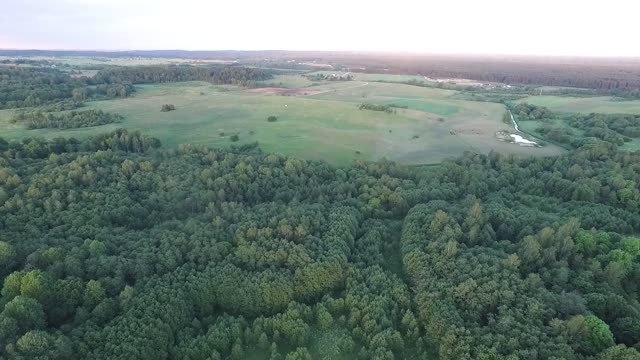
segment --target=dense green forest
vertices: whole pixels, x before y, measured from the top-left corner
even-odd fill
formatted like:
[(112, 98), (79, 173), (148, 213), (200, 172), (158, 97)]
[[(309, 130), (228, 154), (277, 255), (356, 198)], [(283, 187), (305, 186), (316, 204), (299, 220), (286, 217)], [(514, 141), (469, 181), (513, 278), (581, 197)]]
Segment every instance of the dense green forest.
[(90, 99), (105, 99), (128, 96), (134, 89), (130, 83), (98, 83), (93, 78), (83, 77), (73, 77), (68, 73), (55, 68), (47, 67), (4, 67), (0, 68), (0, 109), (42, 106), (64, 101), (68, 104), (73, 101), (80, 102)]
[(236, 84), (244, 86), (255, 85), (256, 81), (269, 79), (272, 75), (266, 70), (237, 66), (206, 66), (172, 65), (117, 67), (106, 67), (98, 72), (94, 77), (78, 76), (44, 63), (38, 63), (43, 66), (20, 67), (16, 66), (0, 66), (0, 109), (42, 106), (64, 101), (68, 102), (73, 101), (80, 102), (92, 99), (108, 99), (129, 96), (134, 90), (133, 84), (140, 84), (196, 80), (207, 81), (216, 84)]
[(10, 122), (24, 124), (27, 129), (39, 129), (44, 128), (65, 129), (97, 126), (119, 122), (124, 118), (120, 115), (106, 112), (100, 110), (91, 109), (89, 110), (64, 112), (59, 114), (39, 110), (24, 112), (17, 112)]
[[(640, 154), (621, 150), (621, 145), (640, 137), (640, 116), (622, 114), (557, 114), (542, 106), (506, 104), (519, 121), (538, 123), (537, 131), (550, 140), (569, 145), (573, 151), (562, 157), (517, 159), (494, 153), (480, 155), (471, 153), (436, 166), (406, 167), (384, 160), (375, 163), (358, 161), (344, 168), (262, 152), (257, 144), (234, 146), (224, 150), (191, 145), (162, 149), (159, 139), (122, 129), (81, 140), (72, 138), (0, 140), (0, 359), (379, 359), (534, 359), (619, 360), (640, 359)], [(194, 80), (249, 86), (272, 77), (269, 71), (238, 66), (176, 66), (102, 67), (94, 77), (76, 76), (47, 62), (27, 61), (0, 67), (0, 108), (33, 107), (37, 109), (15, 111), (14, 121), (30, 128), (75, 128), (120, 122), (120, 115), (81, 108), (85, 101), (130, 96), (136, 84)], [(360, 104), (361, 109), (392, 112), (397, 105)], [(240, 139), (236, 133), (229, 138), (233, 144)]]
[(461, 78), (487, 82), (496, 82), (514, 85), (542, 85), (593, 89), (604, 94), (636, 98), (640, 97), (640, 62), (633, 58), (603, 58), (512, 56), (499, 58), (485, 55), (455, 55), (380, 53), (322, 51), (195, 51), (173, 50), (125, 51), (94, 51), (0, 50), (0, 56), (72, 56), (89, 57), (95, 59), (120, 58), (154, 58), (211, 59), (233, 61), (243, 64), (280, 68), (310, 68), (300, 64), (306, 62), (313, 63), (328, 64), (336, 68), (343, 68), (371, 73), (419, 74), (434, 78)]
[(84, 140), (27, 138), (19, 142), (0, 140), (0, 275), (3, 279), (0, 302), (0, 358), (12, 359), (460, 359), (640, 359), (640, 260), (640, 154), (625, 152), (609, 142), (594, 139), (568, 155), (555, 158), (516, 159), (495, 154), (470, 154), (434, 167), (408, 168), (386, 161), (371, 163), (357, 161), (347, 169), (261, 152), (255, 144), (222, 150), (189, 145), (163, 150), (158, 140), (135, 132), (120, 130)]
[(109, 84), (114, 83), (128, 83), (139, 84), (173, 82), (186, 81), (206, 81), (216, 84), (234, 84), (244, 86), (248, 86), (255, 85), (255, 81), (267, 80), (272, 77), (271, 72), (263, 69), (235, 66), (204, 66), (172, 65), (168, 66), (163, 65), (151, 66), (113, 67), (99, 71), (95, 77), (96, 82)]

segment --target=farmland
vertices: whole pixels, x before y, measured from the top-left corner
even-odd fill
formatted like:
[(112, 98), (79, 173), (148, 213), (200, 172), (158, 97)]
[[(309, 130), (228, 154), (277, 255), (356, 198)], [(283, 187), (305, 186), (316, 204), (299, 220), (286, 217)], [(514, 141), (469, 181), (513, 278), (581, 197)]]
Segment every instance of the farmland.
[[(223, 147), (231, 145), (258, 142), (263, 150), (315, 160), (325, 160), (336, 165), (347, 165), (354, 159), (377, 160), (383, 157), (407, 164), (430, 164), (461, 155), (465, 151), (487, 153), (492, 150), (507, 154), (543, 156), (559, 154), (562, 150), (553, 146), (538, 148), (527, 148), (499, 141), (494, 134), (498, 131), (510, 129), (501, 120), (504, 109), (502, 104), (468, 101), (453, 99), (455, 91), (396, 84), (361, 81), (320, 81), (311, 86), (308, 80), (297, 74), (279, 75), (264, 83), (290, 89), (285, 91), (278, 88), (244, 89), (228, 85), (215, 86), (205, 82), (191, 82), (139, 85), (133, 97), (103, 101), (88, 102), (87, 107), (122, 114), (124, 118), (123, 122), (98, 127), (64, 130), (26, 130), (8, 121), (12, 111), (0, 111), (0, 136), (11, 138), (34, 135), (50, 138), (60, 136), (84, 137), (121, 127), (138, 130), (160, 139), (165, 145), (173, 147), (186, 143)], [(393, 114), (358, 109), (358, 104), (365, 103), (399, 106)], [(176, 105), (176, 111), (160, 113), (161, 106), (168, 103)], [(276, 122), (265, 121), (271, 115), (278, 117)], [(230, 138), (236, 134), (239, 140), (233, 143)]]

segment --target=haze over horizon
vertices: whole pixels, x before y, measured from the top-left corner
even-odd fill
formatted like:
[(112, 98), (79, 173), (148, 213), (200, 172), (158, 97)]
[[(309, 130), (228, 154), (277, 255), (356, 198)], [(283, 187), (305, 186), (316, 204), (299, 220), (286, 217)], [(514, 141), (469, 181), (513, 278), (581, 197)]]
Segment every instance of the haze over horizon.
[(534, 4), (514, 6), (513, 2), (502, 0), (490, 0), (483, 2), (460, 0), (420, 5), (410, 0), (402, 0), (381, 4), (327, 0), (319, 4), (307, 3), (302, 7), (298, 1), (278, 0), (267, 3), (253, 0), (230, 3), (203, 3), (197, 0), (172, 1), (168, 0), (24, 0), (5, 4), (0, 17), (0, 48), (12, 49), (90, 50), (107, 51), (173, 49), (194, 50), (270, 50), (371, 51), (433, 53), (625, 57), (640, 56), (640, 48), (635, 45), (634, 15), (640, 6), (628, 0), (611, 0), (606, 4), (587, 2), (541, 0)]

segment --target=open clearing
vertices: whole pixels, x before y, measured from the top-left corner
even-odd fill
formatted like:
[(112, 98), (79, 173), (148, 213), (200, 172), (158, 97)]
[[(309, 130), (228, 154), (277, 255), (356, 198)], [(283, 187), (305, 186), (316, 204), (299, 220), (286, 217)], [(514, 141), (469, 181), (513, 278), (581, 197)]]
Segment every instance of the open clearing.
[[(351, 75), (352, 79), (356, 81), (370, 81), (393, 82), (407, 82), (413, 80), (426, 82), (423, 76), (417, 75), (384, 74), (366, 73), (360, 73), (350, 72), (347, 74)], [(309, 74), (309, 75), (322, 74), (326, 76), (337, 75), (344, 75), (348, 73), (341, 71), (318, 71)]]
[(553, 96), (546, 96), (531, 96), (518, 100), (517, 103), (526, 102), (533, 105), (544, 106), (553, 111), (585, 113), (621, 113), (640, 114), (640, 100), (626, 101), (618, 101), (614, 100), (610, 97), (605, 96), (599, 97), (575, 97)]
[[(276, 88), (242, 89), (231, 86), (216, 86), (203, 82), (190, 82), (137, 86), (137, 92), (130, 98), (86, 103), (88, 107), (121, 114), (126, 118), (120, 123), (90, 128), (66, 130), (28, 130), (8, 122), (12, 111), (0, 111), (0, 136), (11, 138), (27, 136), (43, 136), (49, 138), (60, 136), (82, 137), (115, 129), (121, 127), (138, 130), (161, 139), (165, 146), (176, 146), (183, 143), (202, 144), (217, 146), (258, 142), (263, 150), (314, 160), (324, 160), (337, 165), (346, 165), (354, 159), (377, 160), (383, 157), (407, 164), (430, 164), (461, 155), (465, 151), (487, 153), (492, 150), (507, 154), (545, 156), (561, 154), (563, 150), (552, 145), (540, 148), (523, 147), (498, 140), (495, 134), (501, 130), (511, 130), (511, 126), (501, 122), (505, 108), (501, 104), (460, 100), (454, 99), (455, 91), (420, 87), (399, 84), (352, 81), (343, 82), (331, 81), (321, 82), (314, 86), (297, 88), (295, 82), (304, 83), (305, 79), (289, 79), (289, 85)], [(363, 103), (406, 105), (407, 109), (397, 108), (395, 114), (358, 109), (358, 104)], [(160, 112), (161, 104), (175, 104), (176, 111)], [(266, 122), (267, 117), (273, 115), (279, 119), (275, 122)], [(231, 142), (230, 136), (237, 134), (240, 139), (237, 143)]]
[(289, 88), (302, 88), (314, 85), (313, 83), (305, 77), (299, 75), (291, 74), (285, 74), (281, 75), (276, 75), (271, 79), (259, 82), (268, 86), (280, 87)]

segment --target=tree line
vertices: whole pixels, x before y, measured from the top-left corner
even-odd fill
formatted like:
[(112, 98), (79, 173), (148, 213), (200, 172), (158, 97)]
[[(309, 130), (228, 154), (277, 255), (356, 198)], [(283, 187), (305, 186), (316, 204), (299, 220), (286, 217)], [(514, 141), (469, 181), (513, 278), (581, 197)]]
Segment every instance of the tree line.
[(120, 122), (123, 118), (120, 114), (105, 112), (101, 110), (92, 109), (90, 110), (63, 112), (58, 114), (39, 110), (18, 112), (11, 118), (10, 122), (23, 124), (28, 129), (40, 129), (44, 128), (61, 129), (67, 129), (97, 126)]
[(298, 63), (310, 62), (323, 63), (340, 68), (348, 68), (371, 73), (420, 74), (433, 78), (463, 78), (486, 82), (495, 82), (520, 85), (572, 87), (602, 90), (615, 96), (638, 97), (640, 89), (640, 64), (637, 59), (585, 58), (540, 58), (524, 56), (515, 56), (498, 59), (490, 56), (474, 56), (397, 54), (297, 51), (192, 51), (170, 50), (106, 52), (92, 51), (0, 50), (0, 55), (11, 56), (84, 56), (96, 59), (131, 57), (158, 58), (211, 59), (234, 61), (242, 64), (281, 68), (306, 68)]
[(143, 84), (188, 81), (206, 81), (215, 84), (233, 84), (243, 86), (250, 86), (256, 82), (272, 78), (271, 72), (263, 69), (238, 66), (201, 66), (179, 65), (156, 65), (152, 66), (110, 67), (98, 72), (95, 77), (95, 81), (108, 84), (117, 83), (122, 83)]
[(80, 103), (87, 100), (120, 98), (129, 96), (135, 90), (132, 84), (141, 84), (198, 80), (210, 82), (216, 84), (234, 84), (242, 86), (255, 86), (257, 81), (265, 80), (272, 77), (271, 73), (266, 70), (236, 66), (207, 66), (171, 65), (165, 66), (106, 67), (98, 72), (94, 77), (74, 77), (68, 72), (47, 66), (20, 67), (16, 66), (0, 66), (0, 109), (46, 106), (60, 102), (75, 102)]
[(561, 58), (544, 59), (522, 56), (500, 59), (488, 56), (413, 55), (354, 54), (334, 52), (332, 53), (307, 53), (297, 59), (305, 61), (316, 61), (350, 68), (369, 73), (418, 74), (431, 78), (450, 79), (469, 79), (485, 82), (504, 83), (514, 85), (522, 85), (570, 87), (601, 90), (622, 95), (639, 92), (640, 86), (640, 64), (637, 60)]

